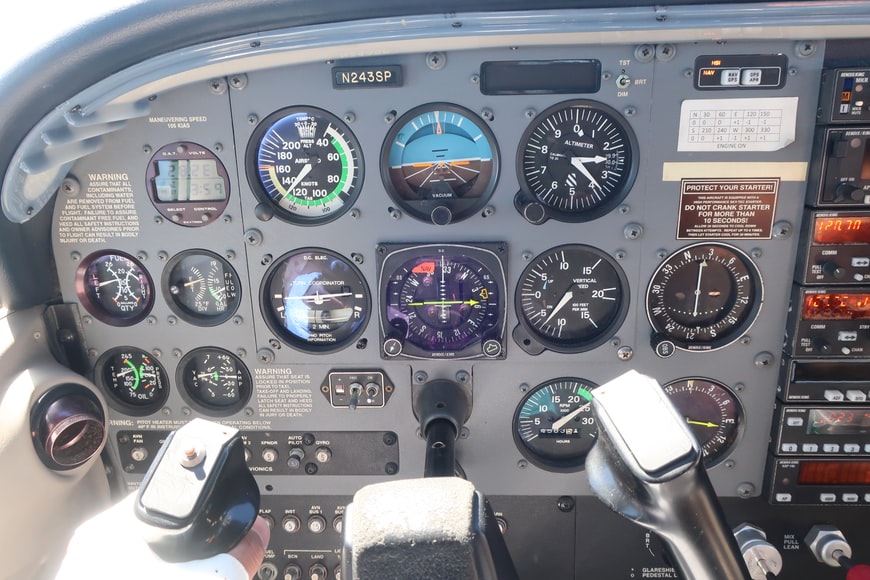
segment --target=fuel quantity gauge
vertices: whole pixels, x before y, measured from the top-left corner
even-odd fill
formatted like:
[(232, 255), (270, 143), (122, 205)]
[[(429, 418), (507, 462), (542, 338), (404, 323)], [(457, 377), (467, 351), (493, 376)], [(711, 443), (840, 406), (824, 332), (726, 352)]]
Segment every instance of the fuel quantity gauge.
[(95, 368), (95, 380), (112, 396), (108, 399), (126, 413), (133, 415), (145, 415), (153, 413), (164, 404), (168, 396), (169, 382), (165, 371), (158, 361), (148, 352), (132, 347), (119, 347), (106, 352), (97, 362)]
[(153, 285), (150, 277), (140, 263), (131, 256), (118, 251), (105, 251), (92, 254), (83, 260), (76, 273), (76, 292), (86, 310), (101, 321), (114, 326), (128, 326), (138, 323), (147, 316), (153, 305)]
[(584, 379), (567, 377), (551, 380), (536, 386), (527, 393), (518, 406), (513, 421), (514, 440), (523, 456), (537, 466), (550, 471), (574, 471), (582, 468), (586, 456), (596, 442), (598, 434), (591, 403), (592, 397), (591, 392), (597, 385)]
[(239, 411), (249, 401), (252, 391), (252, 380), (249, 372), (240, 359), (230, 352), (217, 348), (201, 348), (190, 352), (179, 362), (178, 379), (184, 390), (183, 394), (195, 405), (203, 408), (208, 413), (215, 415), (228, 415)]

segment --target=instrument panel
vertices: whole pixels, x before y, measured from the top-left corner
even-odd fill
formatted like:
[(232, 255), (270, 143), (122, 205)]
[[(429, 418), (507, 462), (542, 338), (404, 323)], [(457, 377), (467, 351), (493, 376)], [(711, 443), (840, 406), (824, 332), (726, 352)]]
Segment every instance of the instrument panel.
[[(165, 433), (198, 415), (242, 429), (249, 463), (264, 493), (264, 511), (284, 533), (268, 561), (281, 570), (293, 549), (334, 566), (343, 506), (363, 484), (423, 475), (423, 445), (412, 405), (423, 384), (440, 378), (454, 381), (469, 393), (474, 407), (456, 445), (460, 470), (492, 499), (510, 545), (539, 546), (533, 513), (545, 513), (541, 525), (562, 526), (564, 513), (576, 513), (570, 536), (580, 538), (591, 496), (582, 461), (597, 437), (589, 391), (632, 368), (657, 378), (698, 438), (716, 491), (726, 502), (752, 499), (781, 506), (817, 504), (816, 495), (782, 488), (801, 453), (775, 447), (783, 417), (799, 416), (805, 390), (830, 398), (817, 375), (829, 369), (820, 341), (789, 314), (788, 300), (806, 296), (806, 312), (841, 332), (862, 332), (843, 320), (862, 320), (866, 296), (857, 285), (864, 254), (845, 255), (866, 237), (841, 233), (866, 226), (861, 208), (804, 210), (823, 144), (833, 130), (816, 129), (825, 50), (798, 51), (793, 40), (698, 41), (663, 45), (541, 43), (421, 52), (415, 43), (374, 56), (272, 63), (240, 69), (229, 77), (173, 85), (150, 96), (147, 114), (104, 136), (102, 149), (75, 162), (53, 209), (53, 250), (64, 301), (78, 306), (91, 376), (110, 406), (108, 455), (118, 490), (135, 490)], [(636, 529), (640, 562), (659, 561), (655, 542)], [(574, 567), (573, 555), (557, 554), (551, 566), (555, 578)], [(836, 433), (860, 438), (867, 426), (858, 419)], [(842, 368), (840, 380), (858, 382), (861, 371)], [(810, 264), (812, 251), (843, 264)], [(822, 281), (849, 289), (803, 288)], [(840, 259), (824, 252), (838, 245)]]

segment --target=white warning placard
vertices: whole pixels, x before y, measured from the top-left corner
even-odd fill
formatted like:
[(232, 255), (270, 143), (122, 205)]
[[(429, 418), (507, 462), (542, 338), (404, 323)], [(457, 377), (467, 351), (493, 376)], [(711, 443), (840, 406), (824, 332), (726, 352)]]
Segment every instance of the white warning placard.
[(773, 151), (781, 149), (794, 142), (798, 101), (797, 97), (767, 98), (703, 99), (683, 101), (681, 108), (678, 151), (685, 152), (724, 152), (731, 151), (740, 152)]

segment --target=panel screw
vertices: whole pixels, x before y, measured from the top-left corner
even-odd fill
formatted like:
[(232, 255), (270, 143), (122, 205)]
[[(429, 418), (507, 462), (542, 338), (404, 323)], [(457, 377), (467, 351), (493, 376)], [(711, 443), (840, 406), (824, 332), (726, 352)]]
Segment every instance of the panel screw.
[(151, 146), (146, 144), (147, 145), (143, 145), (142, 150), (144, 154), (149, 155), (151, 154), (153, 150)]
[(814, 42), (810, 41), (801, 41), (796, 43), (795, 48), (795, 53), (800, 57), (807, 57), (811, 56), (816, 53), (817, 46)]
[(660, 259), (664, 259), (667, 257), (668, 253), (665, 249), (661, 249), (656, 252), (656, 256)]
[(773, 229), (773, 236), (778, 239), (786, 239), (790, 237), (793, 230), (791, 223), (784, 221), (779, 221), (774, 224)]
[(774, 355), (768, 352), (762, 352), (757, 354), (754, 361), (756, 366), (759, 368), (763, 368), (768, 367), (772, 365), (774, 361)]
[(243, 73), (241, 74), (234, 75), (229, 78), (229, 83), (231, 88), (238, 91), (244, 90), (247, 86), (248, 82), (248, 78), (246, 74)]
[(672, 60), (676, 55), (676, 47), (672, 44), (664, 43), (666, 44), (657, 45), (656, 50), (656, 59), (661, 62), (667, 62)]
[(240, 348), (236, 350), (236, 355), (240, 358), (245, 358), (247, 354), (246, 350), (242, 348)]
[(728, 459), (730, 460), (725, 461), (723, 465), (727, 468), (729, 469), (733, 469), (737, 463), (733, 460)]
[(752, 496), (755, 492), (755, 487), (752, 483), (748, 482), (742, 482), (737, 487), (737, 495), (742, 498), (748, 498)]
[(351, 124), (355, 122), (356, 120), (356, 116), (354, 112), (349, 111), (344, 114), (343, 119), (346, 123)]
[(632, 117), (636, 116), (637, 112), (637, 109), (633, 106), (628, 106), (624, 108), (623, 112), (626, 117)]
[(274, 354), (271, 350), (267, 349), (261, 349), (257, 351), (257, 358), (260, 363), (265, 364), (271, 364), (274, 360)]
[(352, 260), (357, 264), (363, 264), (365, 260), (363, 255), (358, 253), (352, 253), (351, 256)]
[(397, 438), (395, 434), (389, 432), (384, 434), (382, 439), (384, 444), (387, 446), (395, 445)]
[(534, 256), (532, 252), (528, 251), (523, 251), (521, 256), (524, 261), (530, 261)]
[(232, 323), (237, 326), (238, 326), (242, 325), (244, 321), (242, 317), (242, 316), (237, 315), (232, 318)]
[(74, 251), (70, 253), (70, 258), (73, 262), (77, 262), (80, 261), (82, 257), (80, 253), (75, 251)]
[(628, 223), (624, 228), (624, 237), (628, 240), (637, 240), (642, 236), (643, 232), (643, 228), (640, 224), (634, 223)]
[(256, 125), (259, 121), (259, 117), (255, 114), (249, 114), (247, 118), (247, 122), (251, 125)]
[(210, 80), (208, 84), (210, 92), (214, 95), (219, 96), (225, 94), (227, 90), (227, 85), (226, 81), (222, 78), (215, 78)]
[(388, 462), (385, 466), (385, 473), (389, 475), (395, 475), (398, 471), (398, 466), (396, 463), (392, 462)]
[(528, 462), (524, 459), (520, 459), (517, 463), (518, 468), (521, 469), (526, 469), (528, 466)]
[(653, 46), (648, 44), (643, 44), (636, 47), (634, 52), (636, 60), (641, 63), (648, 63), (652, 61), (655, 56), (655, 50)]
[(486, 218), (490, 217), (495, 214), (495, 207), (491, 205), (488, 205), (483, 209), (482, 214), (482, 218)]
[(534, 109), (530, 108), (525, 110), (524, 114), (527, 119), (532, 119), (537, 115), (537, 111)]
[(255, 229), (250, 229), (245, 232), (244, 237), (246, 243), (252, 246), (259, 246), (263, 241), (263, 234), (259, 230)]
[(446, 65), (446, 54), (443, 52), (431, 52), (426, 55), (426, 63), (428, 67), (432, 70), (442, 70)]
[(753, 248), (750, 252), (750, 256), (755, 259), (756, 259), (760, 258), (763, 254), (762, 250), (759, 248)]
[(480, 80), (480, 75), (476, 73), (470, 77), (470, 79), (472, 84), (479, 84)]
[(489, 122), (493, 121), (495, 117), (494, 113), (491, 109), (485, 108), (481, 110), (481, 117), (485, 120)]
[(170, 326), (174, 326), (176, 325), (178, 321), (176, 317), (171, 315), (167, 317), (167, 322)]
[(621, 346), (617, 351), (617, 358), (621, 361), (629, 361), (633, 356), (633, 349), (629, 346)]
[(618, 260), (622, 260), (626, 258), (628, 253), (624, 250), (620, 250), (615, 251), (614, 255)]
[(148, 259), (148, 254), (144, 251), (138, 251), (136, 255), (137, 259), (141, 261), (144, 261)]
[(468, 384), (471, 380), (471, 374), (464, 370), (460, 370), (456, 372), (455, 379), (461, 384)]
[(557, 507), (560, 511), (565, 512), (571, 512), (575, 506), (575, 502), (573, 498), (569, 496), (562, 496), (557, 499)]
[(428, 379), (428, 374), (424, 371), (421, 370), (414, 373), (414, 379), (415, 383), (420, 384), (425, 383)]
[(388, 209), (390, 216), (393, 220), (399, 220), (402, 216), (402, 212), (396, 208), (390, 207)]
[(173, 349), (171, 355), (172, 353), (173, 358), (179, 358), (182, 356), (182, 352), (180, 349), (176, 348), (174, 349)]
[(530, 385), (529, 385), (526, 383), (521, 383), (519, 386), (519, 390), (524, 393), (528, 392), (529, 388), (530, 390)]
[(396, 119), (397, 114), (394, 110), (386, 113), (384, 119), (385, 123), (390, 124), (392, 124)]
[(360, 210), (355, 208), (351, 210), (349, 214), (351, 218), (355, 220), (360, 218), (361, 216), (361, 212)]
[(79, 194), (81, 189), (79, 181), (73, 176), (68, 176), (63, 180), (61, 185), (61, 189), (65, 194), (73, 196)]
[(152, 326), (156, 325), (158, 321), (156, 317), (152, 315), (147, 317), (146, 322), (147, 324)]

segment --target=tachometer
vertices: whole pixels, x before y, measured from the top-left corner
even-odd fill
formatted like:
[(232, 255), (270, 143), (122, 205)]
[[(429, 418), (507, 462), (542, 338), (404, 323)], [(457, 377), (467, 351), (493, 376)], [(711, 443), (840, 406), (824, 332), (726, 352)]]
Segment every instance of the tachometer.
[(598, 433), (591, 405), (592, 398), (591, 391), (597, 385), (584, 379), (564, 377), (545, 382), (535, 387), (528, 392), (517, 407), (513, 420), (515, 442), (523, 455), (535, 465), (551, 471), (573, 471), (582, 467), (586, 456), (596, 441)]
[(252, 189), (279, 218), (300, 225), (317, 225), (336, 219), (351, 207), (361, 189), (364, 168), (359, 143), (348, 127), (335, 116), (319, 108), (297, 106), (280, 110), (267, 117), (254, 131), (247, 150), (248, 179)]
[(742, 410), (739, 400), (728, 388), (718, 382), (702, 378), (688, 378), (672, 382), (662, 387), (678, 411), (685, 419), (689, 427), (701, 446), (704, 465), (709, 467), (721, 460), (737, 441), (742, 417)]
[(689, 246), (677, 251), (664, 260), (651, 279), (646, 298), (648, 318), (654, 330), (652, 343), (659, 356), (668, 356), (673, 353), (673, 347), (691, 351), (706, 351), (723, 347), (737, 340), (755, 321), (763, 300), (763, 291), (760, 273), (750, 258), (737, 248), (722, 243), (702, 243)]
[(387, 191), (397, 204), (414, 217), (440, 225), (462, 220), (472, 215), (486, 204), (495, 187), (498, 178), (499, 158), (495, 137), (484, 121), (467, 109), (447, 103), (431, 103), (411, 110), (397, 120), (387, 136), (382, 150), (381, 173)]
[(387, 256), (382, 266), (380, 288), (385, 304), (382, 309), (383, 353), (389, 357), (401, 355), (414, 358), (471, 358), (483, 356), (492, 358), (503, 356), (504, 300), (504, 272), (496, 252), (477, 246), (451, 245), (415, 246), (396, 251)]
[(307, 248), (291, 252), (277, 259), (267, 272), (261, 289), (264, 315), (271, 330), (282, 340), (293, 347), (306, 352), (319, 353), (331, 352), (345, 347), (364, 330), (371, 304), (368, 287), (360, 271), (346, 259), (330, 251), (317, 248)]
[(624, 320), (628, 309), (629, 295), (627, 279), (619, 265), (608, 255), (594, 247), (574, 244), (552, 248), (535, 258), (522, 273), (517, 287), (515, 301), (520, 324), (514, 329), (513, 336), (518, 345), (531, 354), (538, 354), (545, 349), (567, 353), (581, 352), (592, 349), (607, 340)]
[(619, 113), (604, 104), (588, 100), (574, 100), (558, 104), (545, 110), (534, 119), (521, 138), (516, 165), (521, 189), (515, 199), (515, 206), (529, 222), (539, 224), (551, 218), (562, 222), (583, 222), (599, 217), (611, 210), (629, 193), (636, 176), (638, 164), (637, 141), (629, 125)]
[(121, 252), (101, 251), (90, 255), (83, 260), (76, 273), (76, 286), (77, 294), (83, 305), (93, 316), (106, 323), (115, 326), (129, 326), (141, 321), (147, 316), (153, 306), (154, 294), (152, 281), (142, 265), (133, 257)]

